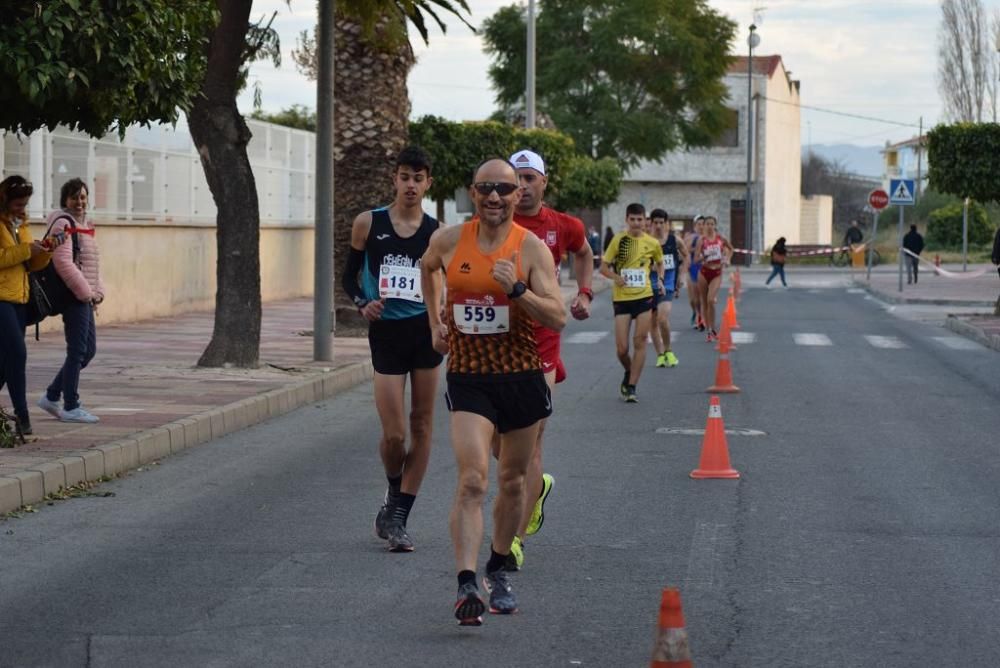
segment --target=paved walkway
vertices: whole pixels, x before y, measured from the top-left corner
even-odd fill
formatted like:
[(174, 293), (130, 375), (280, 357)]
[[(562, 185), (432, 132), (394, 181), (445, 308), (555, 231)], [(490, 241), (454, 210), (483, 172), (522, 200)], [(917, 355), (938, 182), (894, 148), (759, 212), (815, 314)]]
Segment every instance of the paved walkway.
[[(134, 323), (102, 326), (98, 317), (98, 353), (93, 363), (81, 375), (80, 396), (86, 407), (102, 419), (97, 425), (61, 423), (37, 407), (36, 402), (63, 362), (66, 347), (61, 333), (44, 333), (38, 343), (31, 334), (28, 343), (28, 398), (34, 432), (26, 445), (0, 451), (0, 514), (42, 501), (45, 495), (85, 481), (95, 481), (122, 473), (174, 453), (332, 396), (371, 377), (372, 370), (367, 338), (334, 338), (334, 362), (314, 362), (312, 331), (313, 307), (312, 297), (264, 304), (263, 311), (259, 369), (207, 369), (194, 366), (212, 336), (214, 312), (195, 313)], [(567, 304), (576, 293), (575, 282), (566, 280), (562, 288)], [(595, 276), (595, 291), (608, 287), (605, 279)], [(9, 409), (9, 398), (4, 388), (0, 403)]]

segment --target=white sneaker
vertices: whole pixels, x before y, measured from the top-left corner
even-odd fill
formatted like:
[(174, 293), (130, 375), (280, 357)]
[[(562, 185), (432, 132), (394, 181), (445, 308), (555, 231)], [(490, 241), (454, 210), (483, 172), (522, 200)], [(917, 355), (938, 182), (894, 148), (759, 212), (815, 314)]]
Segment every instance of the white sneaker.
[(86, 423), (90, 424), (99, 422), (99, 418), (89, 412), (81, 406), (78, 406), (77, 408), (70, 411), (60, 411), (59, 420), (65, 422), (82, 423)]
[(62, 410), (58, 401), (52, 401), (47, 398), (47, 394), (43, 393), (37, 403), (38, 407), (58, 419), (60, 418), (60, 414)]

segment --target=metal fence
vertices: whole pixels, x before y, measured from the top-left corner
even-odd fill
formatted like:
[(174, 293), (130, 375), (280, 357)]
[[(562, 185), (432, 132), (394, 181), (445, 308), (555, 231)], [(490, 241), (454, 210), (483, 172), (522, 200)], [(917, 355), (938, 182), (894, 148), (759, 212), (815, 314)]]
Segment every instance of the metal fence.
[[(217, 211), (184, 118), (175, 126), (129, 127), (123, 140), (114, 134), (98, 139), (60, 127), (50, 132), (44, 129), (26, 136), (5, 133), (0, 154), (0, 175), (20, 174), (32, 181), (36, 190), (28, 208), (35, 219), (58, 207), (61, 184), (74, 177), (83, 178), (90, 188), (90, 213), (95, 219), (133, 224), (176, 225), (214, 225)], [(262, 224), (292, 226), (313, 225), (314, 214), (315, 133), (246, 119), (253, 136), (248, 145), (248, 155), (256, 182)]]

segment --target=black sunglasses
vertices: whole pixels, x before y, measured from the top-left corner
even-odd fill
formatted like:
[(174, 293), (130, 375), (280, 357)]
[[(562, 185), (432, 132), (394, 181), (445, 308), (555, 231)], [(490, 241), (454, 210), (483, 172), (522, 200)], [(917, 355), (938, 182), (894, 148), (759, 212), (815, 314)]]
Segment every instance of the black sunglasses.
[(509, 195), (519, 188), (518, 184), (503, 182), (479, 182), (473, 184), (474, 189), (481, 195), (488, 196), (495, 190), (499, 196), (503, 197)]

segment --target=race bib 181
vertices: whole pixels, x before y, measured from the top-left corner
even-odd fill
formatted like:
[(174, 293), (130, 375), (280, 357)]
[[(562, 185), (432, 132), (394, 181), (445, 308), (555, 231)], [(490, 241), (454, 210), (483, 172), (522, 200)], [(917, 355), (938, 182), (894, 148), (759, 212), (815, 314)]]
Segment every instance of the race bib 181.
[(381, 298), (393, 298), (422, 303), (420, 268), (391, 265), (382, 265), (380, 269), (379, 292)]

